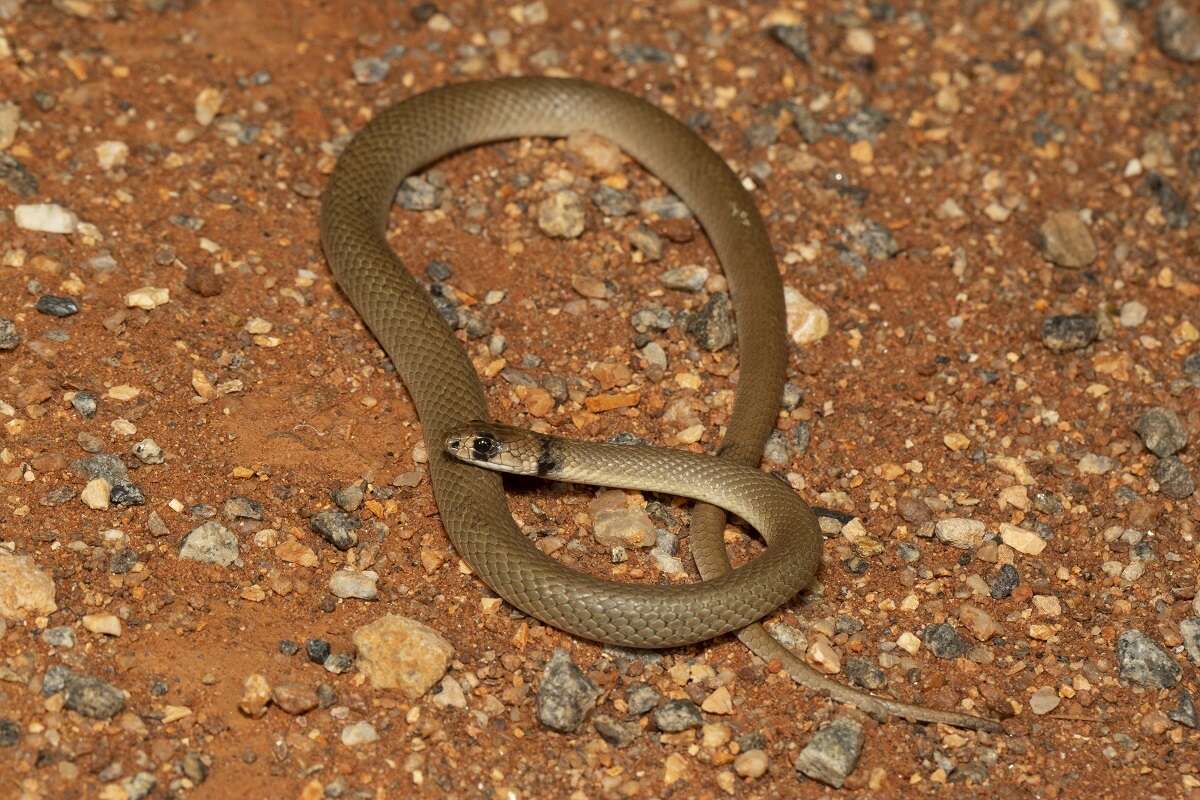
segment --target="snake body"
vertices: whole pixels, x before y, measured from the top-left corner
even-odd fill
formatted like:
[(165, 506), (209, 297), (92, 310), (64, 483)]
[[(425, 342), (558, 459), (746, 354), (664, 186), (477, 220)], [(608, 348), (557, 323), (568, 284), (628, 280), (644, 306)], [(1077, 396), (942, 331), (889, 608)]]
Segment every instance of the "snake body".
[[(762, 658), (779, 661), (797, 681), (881, 716), (890, 714), (969, 727), (992, 727), (994, 723), (964, 714), (931, 710), (873, 697), (827, 679), (780, 645), (755, 622), (802, 589), (820, 564), (821, 536), (812, 513), (802, 503), (794, 518), (775, 520), (779, 509), (767, 508), (768, 522), (792, 528), (791, 535), (774, 537), (764, 555), (733, 571), (723, 546), (724, 510), (699, 502), (692, 513), (691, 549), (704, 581), (681, 587), (608, 582), (567, 568), (534, 547), (513, 522), (499, 476), (453, 459), (443, 450), (446, 437), (464, 422), (489, 419), (484, 393), (472, 363), (431, 302), (386, 241), (387, 222), (396, 189), (407, 175), (453, 152), (483, 143), (529, 136), (563, 137), (587, 129), (611, 140), (669, 186), (696, 213), (725, 271), (738, 325), (741, 378), (718, 458), (709, 465), (756, 467), (777, 415), (787, 362), (782, 287), (765, 227), (751, 198), (724, 161), (689, 128), (651, 104), (606, 86), (573, 79), (510, 78), (451, 85), (416, 95), (381, 112), (345, 148), (323, 194), (320, 221), (322, 244), (336, 279), (395, 366), (414, 403), (423, 428), (435, 501), (451, 542), (480, 578), (512, 605), (550, 625), (589, 639), (631, 647), (660, 648), (699, 642), (734, 630)], [(639, 463), (626, 464), (636, 488)]]

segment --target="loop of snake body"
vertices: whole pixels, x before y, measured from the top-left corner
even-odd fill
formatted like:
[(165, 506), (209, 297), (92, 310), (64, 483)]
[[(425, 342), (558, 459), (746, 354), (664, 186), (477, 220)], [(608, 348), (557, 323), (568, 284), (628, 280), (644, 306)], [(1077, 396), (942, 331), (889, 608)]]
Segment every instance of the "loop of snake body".
[[(690, 546), (703, 581), (683, 586), (628, 584), (602, 580), (568, 568), (536, 549), (512, 521), (500, 476), (452, 458), (444, 449), (446, 437), (465, 422), (489, 419), (484, 393), (471, 361), (424, 291), (388, 244), (385, 231), (395, 191), (404, 178), (446, 155), (478, 144), (530, 136), (561, 137), (587, 130), (608, 138), (664, 182), (692, 209), (708, 236), (728, 280), (739, 336), (740, 378), (719, 457), (703, 459), (673, 451), (659, 452), (688, 458), (698, 472), (692, 479), (762, 486), (761, 480), (736, 478), (737, 470), (756, 473), (766, 439), (774, 428), (785, 375), (786, 351), (782, 286), (765, 227), (749, 195), (718, 154), (686, 126), (648, 102), (621, 91), (579, 79), (507, 78), (450, 85), (413, 96), (383, 111), (356, 134), (341, 155), (321, 199), (320, 239), (336, 280), (394, 364), (413, 401), (423, 428), (435, 501), (452, 544), (484, 582), (511, 604), (548, 624), (590, 640), (637, 648), (664, 648), (699, 642), (733, 631), (761, 658), (778, 661), (797, 682), (883, 718), (888, 715), (994, 731), (996, 723), (964, 713), (934, 710), (878, 698), (828, 679), (774, 640), (757, 622), (808, 584), (821, 560), (821, 535), (812, 512), (797, 498), (786, 513), (752, 490), (748, 501), (765, 520), (769, 547), (761, 556), (733, 571), (723, 544), (724, 510), (699, 502), (692, 512)], [(642, 466), (635, 457), (627, 463), (627, 487), (649, 489), (637, 479)]]

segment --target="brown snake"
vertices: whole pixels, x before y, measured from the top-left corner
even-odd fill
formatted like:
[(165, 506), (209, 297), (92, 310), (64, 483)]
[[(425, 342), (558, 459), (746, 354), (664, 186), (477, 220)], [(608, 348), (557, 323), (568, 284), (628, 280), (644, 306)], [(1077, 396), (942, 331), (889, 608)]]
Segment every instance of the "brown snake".
[(774, 640), (757, 622), (808, 584), (821, 559), (821, 535), (812, 514), (802, 503), (798, 518), (775, 520), (792, 531), (769, 542), (766, 553), (733, 571), (723, 542), (724, 510), (699, 502), (692, 512), (690, 547), (704, 581), (680, 587), (609, 582), (567, 568), (533, 546), (512, 521), (499, 475), (454, 460), (443, 450), (447, 434), (466, 421), (489, 419), (482, 385), (466, 353), (385, 238), (394, 193), (405, 176), (453, 152), (481, 143), (531, 136), (560, 137), (585, 129), (610, 139), (668, 185), (692, 209), (703, 226), (728, 279), (738, 327), (741, 377), (719, 457), (707, 461), (757, 469), (766, 439), (774, 428), (787, 365), (782, 285), (765, 228), (751, 198), (721, 158), (690, 129), (656, 107), (625, 92), (576, 79), (512, 78), (452, 85), (416, 95), (381, 112), (346, 147), (322, 197), (320, 240), (337, 281), (393, 362), (414, 403), (423, 427), (435, 500), (451, 542), (484, 582), (514, 606), (550, 625), (591, 640), (632, 647), (663, 648), (701, 641), (732, 631), (762, 659), (779, 661), (797, 682), (880, 717), (892, 715), (977, 729), (998, 730), (996, 722), (962, 713), (935, 710), (877, 698), (828, 679)]

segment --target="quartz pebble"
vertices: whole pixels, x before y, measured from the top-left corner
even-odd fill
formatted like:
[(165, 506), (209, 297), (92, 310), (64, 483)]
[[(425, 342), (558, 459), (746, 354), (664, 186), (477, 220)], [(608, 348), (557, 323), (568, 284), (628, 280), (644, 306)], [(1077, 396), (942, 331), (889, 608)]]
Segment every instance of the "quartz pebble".
[(362, 721), (344, 726), (339, 737), (346, 747), (358, 747), (378, 741), (380, 737), (376, 729), (370, 722)]
[(14, 210), (14, 220), (18, 227), (27, 230), (47, 233), (62, 234), (71, 234), (76, 232), (79, 222), (77, 215), (73, 212), (57, 204), (44, 203), (17, 205)]
[(4, 548), (0, 548), (0, 621), (21, 619), (33, 615), (49, 615), (58, 609), (55, 600), (55, 585), (51, 576), (37, 567), (32, 557), (25, 555), (14, 555)]
[(375, 689), (399, 689), (410, 701), (418, 699), (441, 680), (447, 669), (454, 650), (453, 646), (435, 630), (415, 620), (392, 613), (356, 629), (352, 638), (358, 652), (357, 667)]

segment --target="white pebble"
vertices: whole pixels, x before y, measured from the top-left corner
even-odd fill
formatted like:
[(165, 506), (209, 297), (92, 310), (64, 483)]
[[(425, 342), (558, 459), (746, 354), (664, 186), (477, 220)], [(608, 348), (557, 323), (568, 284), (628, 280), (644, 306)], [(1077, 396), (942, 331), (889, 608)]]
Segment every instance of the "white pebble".
[(126, 163), (129, 151), (128, 145), (121, 141), (109, 140), (96, 145), (95, 150), (97, 160), (101, 168), (106, 171), (122, 166)]
[(87, 483), (80, 495), (80, 499), (90, 508), (96, 510), (106, 510), (109, 506), (109, 498), (111, 490), (111, 484), (103, 478), (95, 478)]
[(348, 747), (353, 747), (378, 741), (379, 736), (374, 726), (370, 722), (362, 721), (345, 726), (341, 733), (341, 742)]
[(122, 626), (119, 618), (112, 614), (90, 614), (82, 617), (81, 621), (85, 629), (93, 633), (95, 633), (118, 637), (122, 634)]
[(70, 234), (75, 232), (79, 223), (78, 216), (73, 212), (57, 204), (45, 203), (41, 204), (24, 204), (16, 206), (14, 210), (14, 218), (18, 227), (28, 230), (49, 233)]
[(151, 310), (169, 302), (170, 298), (169, 289), (160, 287), (145, 286), (125, 294), (125, 303), (127, 307)]

